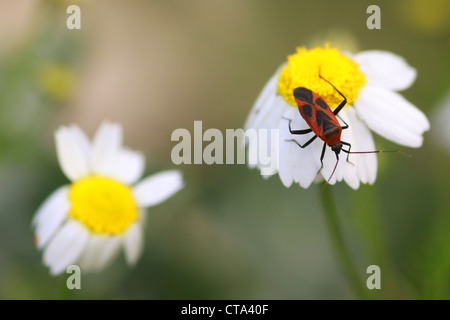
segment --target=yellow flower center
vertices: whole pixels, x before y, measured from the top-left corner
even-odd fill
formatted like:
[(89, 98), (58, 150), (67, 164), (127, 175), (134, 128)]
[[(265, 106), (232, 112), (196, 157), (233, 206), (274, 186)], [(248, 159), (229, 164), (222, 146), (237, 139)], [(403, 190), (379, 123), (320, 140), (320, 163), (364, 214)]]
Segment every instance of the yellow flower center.
[(329, 48), (327, 44), (324, 48), (318, 47), (308, 50), (303, 47), (298, 47), (296, 53), (288, 56), (287, 64), (282, 69), (279, 77), (278, 86), (278, 94), (282, 95), (287, 102), (293, 106), (297, 106), (293, 94), (293, 90), (298, 87), (304, 87), (309, 89), (316, 93), (324, 99), (333, 110), (343, 99), (336, 90), (325, 81), (319, 77), (319, 70), (321, 76), (331, 83), (347, 98), (348, 104), (352, 104), (357, 97), (359, 90), (365, 83), (365, 79), (364, 74), (360, 71), (356, 62), (338, 51), (337, 48)]
[(117, 234), (127, 229), (130, 224), (138, 218), (137, 207), (132, 195), (131, 188), (115, 180), (109, 178), (98, 176), (88, 176), (74, 183), (70, 187), (69, 198), (71, 205), (69, 212), (69, 216), (80, 221), (92, 232), (97, 233), (102, 233)]

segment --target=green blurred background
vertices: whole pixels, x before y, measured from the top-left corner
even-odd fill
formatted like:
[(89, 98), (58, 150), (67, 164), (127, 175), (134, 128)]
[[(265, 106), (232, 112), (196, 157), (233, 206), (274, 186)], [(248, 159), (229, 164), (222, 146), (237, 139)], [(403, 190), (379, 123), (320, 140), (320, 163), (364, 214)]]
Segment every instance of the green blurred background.
[[(305, 191), (297, 185), (285, 189), (277, 175), (266, 180), (245, 165), (174, 165), (171, 161), (171, 132), (179, 127), (193, 131), (193, 120), (203, 120), (203, 128), (240, 128), (264, 84), (296, 46), (322, 45), (326, 40), (342, 49), (356, 52), (371, 49), (387, 50), (402, 56), (418, 70), (417, 81), (403, 95), (427, 114), (432, 125), (421, 149), (407, 149), (375, 136), (377, 149), (398, 149), (410, 153), (414, 158), (381, 154), (376, 184), (353, 191), (344, 182), (330, 187), (336, 200), (345, 238), (364, 283), (367, 266), (375, 264), (381, 267), (382, 290), (367, 293), (370, 299), (450, 299), (450, 134), (441, 112), (450, 106), (449, 91), (450, 58), (450, 2), (446, 0), (344, 1), (177, 0), (161, 1), (89, 0), (77, 1), (0, 0), (0, 299), (360, 299), (350, 288), (338, 265), (329, 237), (320, 203), (309, 205), (319, 190), (315, 185)], [(147, 160), (146, 175), (174, 167), (183, 171), (186, 187), (167, 201), (148, 210), (143, 257), (134, 268), (127, 267), (121, 254), (109, 268), (98, 274), (82, 274), (81, 290), (71, 292), (64, 287), (67, 275), (51, 276), (33, 242), (31, 219), (37, 208), (49, 194), (59, 186), (68, 183), (57, 162), (53, 133), (60, 125), (77, 124), (91, 137), (104, 118), (123, 123), (126, 145), (144, 152)], [(79, 4), (82, 14), (82, 30), (68, 30), (66, 9), (69, 4)], [(381, 7), (381, 30), (366, 29), (367, 7), (375, 3)]]

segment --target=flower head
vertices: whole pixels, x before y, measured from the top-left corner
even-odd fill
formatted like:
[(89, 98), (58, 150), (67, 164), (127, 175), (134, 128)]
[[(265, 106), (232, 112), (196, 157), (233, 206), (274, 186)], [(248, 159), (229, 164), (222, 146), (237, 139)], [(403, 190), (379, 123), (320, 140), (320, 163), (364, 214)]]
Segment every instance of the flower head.
[[(293, 89), (300, 87), (305, 87), (319, 95), (333, 110), (343, 101), (342, 97), (333, 87), (337, 88), (347, 99), (347, 104), (339, 113), (338, 120), (342, 127), (346, 122), (349, 127), (342, 131), (341, 140), (351, 144), (351, 151), (376, 151), (371, 131), (399, 144), (410, 147), (421, 147), (423, 139), (423, 133), (429, 129), (429, 123), (425, 115), (396, 91), (403, 90), (411, 86), (416, 76), (416, 70), (407, 64), (401, 57), (386, 51), (367, 51), (356, 54), (342, 53), (337, 48), (317, 47), (312, 49), (298, 48), (296, 53), (288, 56), (287, 62), (280, 67), (267, 83), (255, 103), (245, 125), (245, 129), (278, 129), (280, 138), (278, 149), (278, 162), (276, 168), (284, 185), (288, 187), (294, 182), (305, 188), (309, 187), (312, 182), (318, 179), (330, 179), (331, 184), (344, 179), (351, 188), (358, 189), (360, 182), (374, 184), (378, 164), (374, 153), (350, 155), (349, 161), (340, 160), (332, 177), (331, 175), (337, 159), (333, 151), (326, 150), (322, 166), (321, 157), (324, 141), (317, 139), (305, 148), (298, 147), (312, 138), (315, 134), (293, 135), (289, 129), (289, 123), (294, 130), (304, 130), (309, 128), (299, 111), (293, 95)], [(262, 169), (261, 164), (256, 165)]]
[(33, 221), (35, 229), (35, 240), (38, 247), (44, 250), (43, 256), (44, 264), (49, 266), (52, 274), (59, 274), (72, 264), (78, 264), (83, 271), (97, 271), (102, 269), (113, 259), (123, 246), (127, 263), (133, 265), (138, 260), (143, 246), (143, 225), (145, 213), (144, 208), (160, 203), (183, 187), (181, 175), (177, 170), (165, 171), (149, 177), (134, 185), (144, 172), (145, 157), (139, 152), (122, 147), (122, 129), (119, 124), (104, 122), (97, 131), (92, 144), (78, 126), (62, 127), (55, 134), (57, 153), (61, 167), (66, 176), (71, 180), (71, 184), (60, 187), (47, 198), (37, 211)]

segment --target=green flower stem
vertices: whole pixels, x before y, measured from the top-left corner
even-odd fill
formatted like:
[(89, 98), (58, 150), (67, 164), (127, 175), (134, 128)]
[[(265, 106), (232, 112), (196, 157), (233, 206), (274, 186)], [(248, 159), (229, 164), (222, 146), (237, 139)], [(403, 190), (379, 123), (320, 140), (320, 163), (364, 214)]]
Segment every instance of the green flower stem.
[[(350, 196), (350, 204), (349, 211), (352, 224), (359, 242), (364, 249), (361, 253), (367, 266), (373, 264), (380, 266), (382, 277), (382, 288), (377, 292), (373, 291), (371, 294), (383, 299), (394, 299), (405, 298), (401, 294), (401, 289), (400, 284), (402, 281), (401, 275), (397, 273), (389, 248), (389, 244), (386, 237), (386, 231), (382, 222), (382, 218), (380, 204), (378, 200), (377, 188), (373, 187), (363, 186), (356, 192), (352, 192)], [(370, 202), (370, 206), (366, 205)]]
[(67, 284), (67, 278), (69, 275), (65, 273), (61, 276), (62, 281), (56, 297), (55, 299), (58, 300), (72, 300), (73, 298), (73, 290), (68, 289)]
[(324, 188), (320, 196), (331, 242), (334, 248), (340, 266), (357, 298), (366, 298), (367, 294), (364, 280), (360, 276), (360, 271), (355, 267), (349, 250), (346, 245), (343, 237), (338, 219), (338, 214), (331, 192), (331, 188)]

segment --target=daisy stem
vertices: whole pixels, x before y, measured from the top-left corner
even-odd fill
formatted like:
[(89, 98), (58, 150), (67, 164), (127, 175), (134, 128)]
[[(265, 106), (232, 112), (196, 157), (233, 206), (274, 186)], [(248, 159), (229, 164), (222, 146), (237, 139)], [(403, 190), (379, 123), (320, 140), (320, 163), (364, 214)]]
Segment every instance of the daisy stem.
[(61, 283), (62, 285), (59, 290), (57, 295), (56, 300), (71, 300), (73, 296), (72, 290), (68, 289), (67, 285), (67, 281), (66, 277), (63, 276), (61, 277), (63, 281)]
[[(371, 292), (371, 296), (375, 298), (388, 299), (404, 299), (401, 286), (402, 280), (401, 275), (397, 273), (396, 267), (391, 255), (389, 243), (387, 240), (385, 227), (383, 223), (382, 211), (378, 199), (377, 188), (360, 187), (357, 193), (350, 193), (350, 203), (349, 212), (352, 225), (359, 242), (364, 249), (361, 255), (366, 265), (375, 264), (379, 266), (382, 271), (383, 277), (383, 290), (376, 290), (379, 292)], [(370, 206), (366, 205), (370, 202)]]
[(360, 273), (353, 262), (350, 251), (346, 245), (344, 239), (340, 226), (337, 209), (331, 193), (331, 188), (324, 188), (320, 197), (322, 202), (323, 209), (327, 225), (330, 238), (336, 255), (342, 271), (345, 275), (349, 284), (357, 297), (363, 298), (367, 296), (366, 290), (363, 286), (364, 282), (359, 275)]

